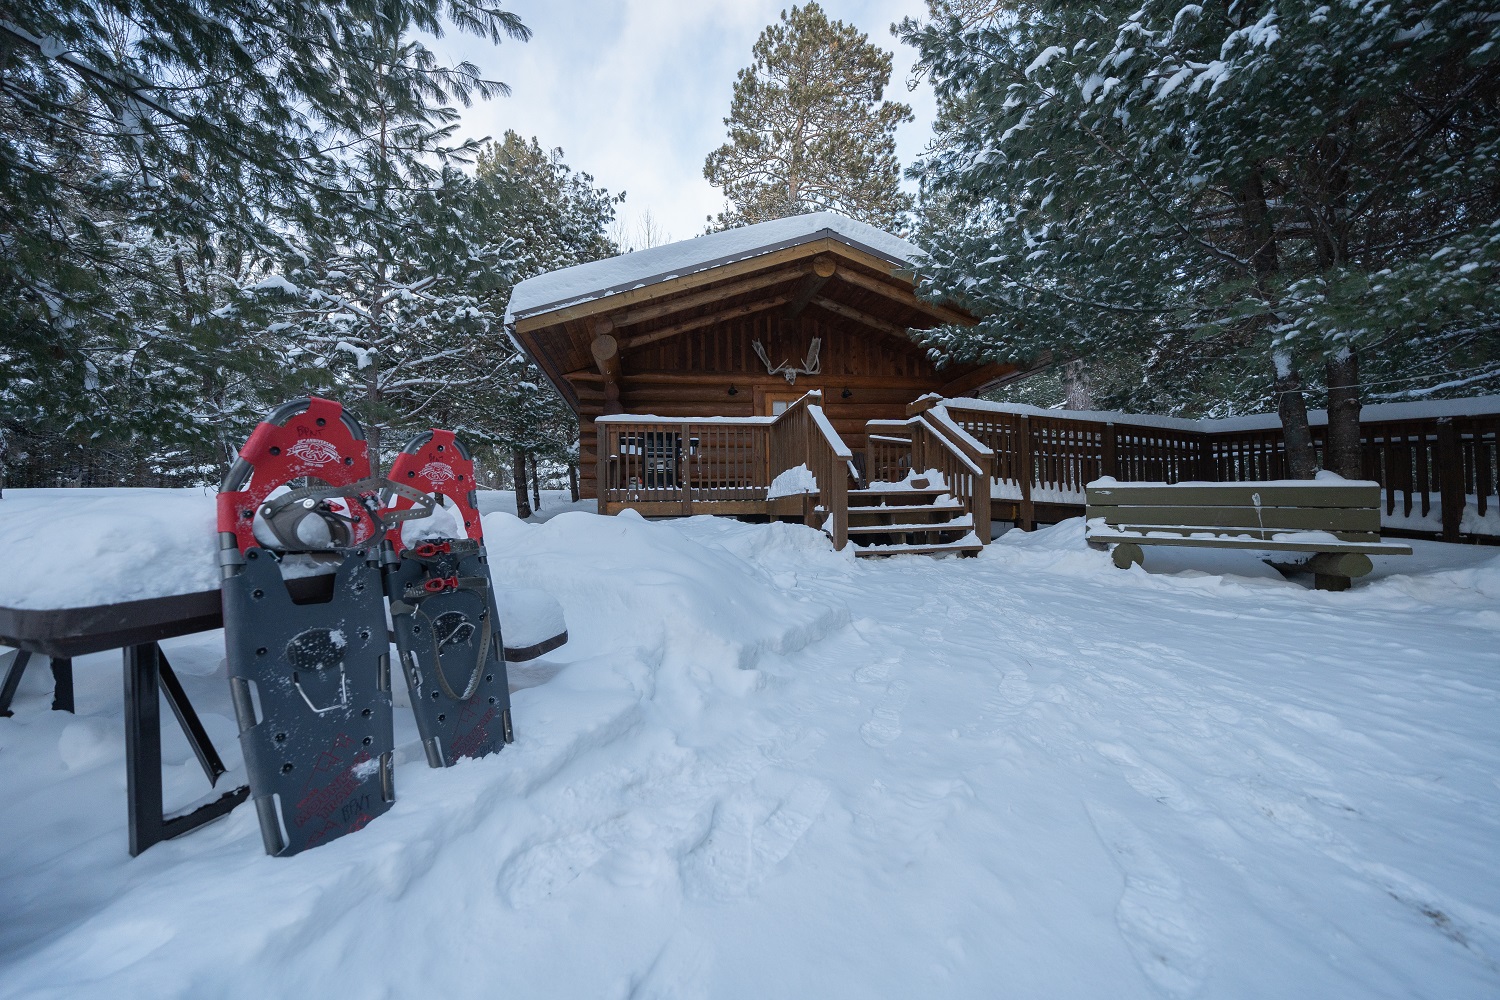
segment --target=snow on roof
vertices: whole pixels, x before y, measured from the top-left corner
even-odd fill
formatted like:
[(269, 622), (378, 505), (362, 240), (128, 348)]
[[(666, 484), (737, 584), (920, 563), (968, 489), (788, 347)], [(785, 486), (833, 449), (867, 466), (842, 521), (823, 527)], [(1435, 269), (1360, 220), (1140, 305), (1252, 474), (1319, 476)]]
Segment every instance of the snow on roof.
[(903, 267), (915, 267), (925, 259), (925, 253), (912, 243), (874, 227), (831, 212), (818, 212), (717, 232), (686, 240), (561, 269), (521, 281), (513, 288), (504, 323), (510, 328), (518, 318), (548, 312), (635, 288), (829, 237)]

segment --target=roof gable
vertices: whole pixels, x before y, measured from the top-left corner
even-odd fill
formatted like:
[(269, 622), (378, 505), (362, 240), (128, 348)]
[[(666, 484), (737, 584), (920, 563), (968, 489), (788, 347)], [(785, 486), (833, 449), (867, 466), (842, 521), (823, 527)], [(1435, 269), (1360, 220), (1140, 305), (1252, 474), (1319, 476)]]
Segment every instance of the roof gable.
[(900, 269), (914, 269), (926, 259), (923, 251), (912, 243), (873, 227), (830, 212), (819, 212), (733, 229), (550, 272), (518, 283), (512, 293), (506, 317), (508, 327), (524, 317), (540, 315), (637, 288), (821, 240), (833, 240), (886, 261)]

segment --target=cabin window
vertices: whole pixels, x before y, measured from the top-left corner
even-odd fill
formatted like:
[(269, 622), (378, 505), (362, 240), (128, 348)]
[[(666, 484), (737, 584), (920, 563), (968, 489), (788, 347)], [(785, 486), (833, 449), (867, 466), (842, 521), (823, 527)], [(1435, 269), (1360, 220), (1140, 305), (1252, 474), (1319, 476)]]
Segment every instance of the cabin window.
[(763, 416), (778, 416), (784, 412), (794, 403), (804, 395), (806, 391), (768, 391), (763, 394), (758, 412)]

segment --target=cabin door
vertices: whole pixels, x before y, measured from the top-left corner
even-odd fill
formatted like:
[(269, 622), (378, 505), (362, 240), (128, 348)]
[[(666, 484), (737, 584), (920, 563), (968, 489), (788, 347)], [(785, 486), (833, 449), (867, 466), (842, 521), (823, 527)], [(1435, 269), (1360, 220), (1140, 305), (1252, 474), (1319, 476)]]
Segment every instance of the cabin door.
[(763, 391), (757, 413), (762, 416), (778, 416), (798, 399), (805, 395), (805, 391)]

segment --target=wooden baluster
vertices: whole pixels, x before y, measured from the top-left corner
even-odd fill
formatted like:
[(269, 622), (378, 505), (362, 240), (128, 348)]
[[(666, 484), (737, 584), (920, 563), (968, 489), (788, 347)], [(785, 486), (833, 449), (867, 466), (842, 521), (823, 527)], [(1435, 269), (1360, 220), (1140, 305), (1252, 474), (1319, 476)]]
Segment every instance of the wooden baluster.
[(1476, 464), (1476, 496), (1477, 512), (1481, 518), (1486, 516), (1489, 504), (1489, 497), (1495, 484), (1490, 443), (1486, 439), (1486, 431), (1483, 421), (1477, 419), (1471, 422)]
[(1018, 478), (1021, 497), (1018, 507), (1018, 527), (1025, 531), (1035, 530), (1035, 508), (1032, 499), (1032, 462), (1033, 452), (1031, 436), (1030, 419), (1027, 415), (1019, 415), (1017, 422), (1017, 452)]
[(1443, 540), (1450, 542), (1459, 541), (1465, 498), (1462, 461), (1457, 430), (1451, 418), (1440, 418), (1437, 422), (1437, 466), (1440, 496)]

